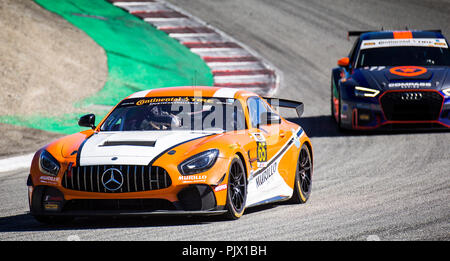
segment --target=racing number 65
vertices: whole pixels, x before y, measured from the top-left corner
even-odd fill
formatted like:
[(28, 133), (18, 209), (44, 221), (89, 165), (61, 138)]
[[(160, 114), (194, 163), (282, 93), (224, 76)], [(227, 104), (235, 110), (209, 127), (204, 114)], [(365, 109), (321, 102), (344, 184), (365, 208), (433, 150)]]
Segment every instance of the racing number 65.
[(258, 162), (266, 162), (267, 160), (267, 147), (266, 142), (257, 142), (257, 158)]

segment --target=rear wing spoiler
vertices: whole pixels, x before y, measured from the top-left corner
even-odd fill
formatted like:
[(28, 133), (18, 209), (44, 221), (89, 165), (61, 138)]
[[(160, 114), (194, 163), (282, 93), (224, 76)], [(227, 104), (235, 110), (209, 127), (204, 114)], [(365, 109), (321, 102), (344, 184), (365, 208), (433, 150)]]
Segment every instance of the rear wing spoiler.
[(301, 102), (283, 99), (266, 97), (262, 97), (273, 107), (278, 107), (295, 109), (297, 113), (298, 117), (301, 117), (304, 111), (304, 104)]
[[(383, 27), (380, 31), (348, 31), (347, 34), (347, 39), (351, 38), (349, 37), (359, 36), (364, 33), (377, 32), (381, 32), (383, 31)], [(428, 30), (418, 30), (420, 31), (431, 32), (442, 33), (442, 30), (440, 29), (430, 29)], [(407, 28), (403, 29), (406, 30), (410, 30)]]
[(359, 36), (364, 33), (374, 32), (378, 32), (376, 31), (348, 31), (347, 36), (347, 38), (355, 36)]

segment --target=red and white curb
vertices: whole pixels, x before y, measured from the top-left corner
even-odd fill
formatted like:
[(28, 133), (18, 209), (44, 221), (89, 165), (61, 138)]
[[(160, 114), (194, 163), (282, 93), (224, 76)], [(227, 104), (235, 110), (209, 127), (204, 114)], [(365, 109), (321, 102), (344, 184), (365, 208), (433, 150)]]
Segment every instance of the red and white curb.
[(214, 86), (223, 87), (238, 88), (252, 91), (264, 96), (273, 96), (277, 90), (281, 80), (281, 72), (251, 49), (218, 29), (211, 26), (181, 9), (173, 5), (162, 0), (107, 0), (114, 5), (123, 9), (147, 22), (158, 29), (167, 33), (170, 37), (175, 39), (188, 48), (194, 53), (200, 56), (210, 68), (213, 74)]

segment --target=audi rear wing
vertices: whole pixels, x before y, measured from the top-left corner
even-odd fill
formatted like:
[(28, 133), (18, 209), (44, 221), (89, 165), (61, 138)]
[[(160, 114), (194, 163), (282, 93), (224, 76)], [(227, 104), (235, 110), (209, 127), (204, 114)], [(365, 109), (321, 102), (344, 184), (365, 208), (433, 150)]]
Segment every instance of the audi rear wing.
[(378, 32), (376, 31), (348, 31), (347, 36), (347, 38), (355, 36), (359, 36), (364, 33), (374, 32)]
[(278, 107), (295, 109), (297, 113), (298, 117), (301, 117), (304, 111), (304, 104), (301, 102), (284, 99), (274, 98), (266, 97), (262, 97), (273, 107)]

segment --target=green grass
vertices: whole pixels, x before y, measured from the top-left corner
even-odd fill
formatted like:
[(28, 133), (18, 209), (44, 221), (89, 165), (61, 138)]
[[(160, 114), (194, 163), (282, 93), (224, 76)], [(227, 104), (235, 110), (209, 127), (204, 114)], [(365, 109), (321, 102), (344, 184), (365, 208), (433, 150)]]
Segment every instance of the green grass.
[[(16, 115), (0, 116), (0, 122), (10, 124), (24, 126), (49, 131), (68, 134), (83, 130), (77, 124), (77, 120), (82, 114), (90, 112), (91, 105), (103, 105), (112, 106), (127, 96), (138, 91), (173, 86), (201, 85), (208, 86), (213, 85), (213, 77), (211, 71), (200, 57), (194, 54), (187, 48), (163, 32), (158, 30), (149, 24), (121, 9), (103, 0), (35, 0), (35, 2), (44, 8), (59, 15), (83, 31), (105, 50), (108, 64), (108, 75), (106, 83), (98, 93), (73, 105), (81, 112), (52, 117), (44, 115), (34, 115), (30, 116)], [(102, 118), (108, 111), (97, 109), (97, 119)]]

